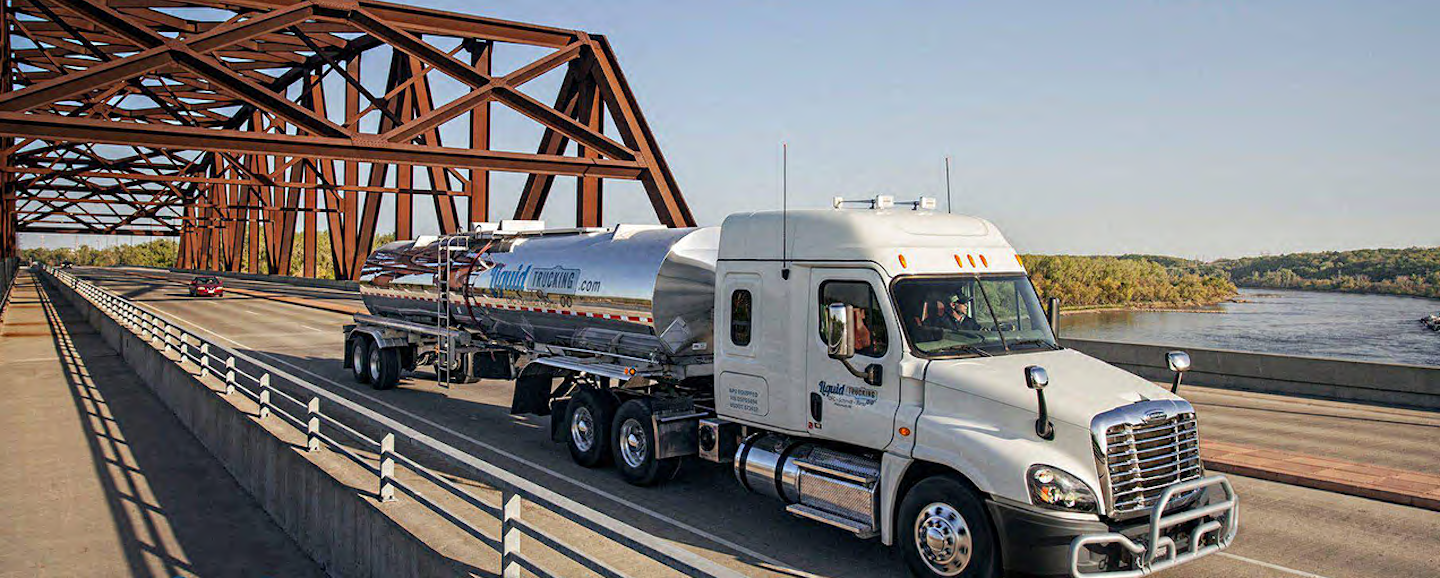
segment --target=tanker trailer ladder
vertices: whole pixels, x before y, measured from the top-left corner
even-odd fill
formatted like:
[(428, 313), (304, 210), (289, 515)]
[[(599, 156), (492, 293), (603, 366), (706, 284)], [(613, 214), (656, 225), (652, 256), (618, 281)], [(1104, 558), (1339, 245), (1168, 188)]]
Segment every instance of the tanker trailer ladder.
[[(463, 252), (468, 250), (469, 235), (461, 235), (441, 236), (439, 243), (439, 250), (441, 262), (440, 277), (437, 281), (436, 320), (438, 331), (444, 337), (435, 341), (435, 370), (437, 386), (444, 388), (449, 388), (454, 377), (452, 374), (455, 367), (455, 340), (453, 336), (453, 325), (451, 299), (452, 268), (454, 260), (452, 253), (457, 250)], [(454, 243), (458, 238), (461, 242), (458, 247)]]
[[(409, 515), (434, 516), (439, 523), (464, 533), (484, 547), (480, 552), (498, 557), (499, 577), (517, 577), (527, 573), (544, 577), (576, 575), (574, 565), (603, 576), (655, 575), (663, 567), (686, 577), (742, 578), (742, 574), (700, 554), (640, 530), (441, 441), (355, 401), (186, 329), (176, 321), (66, 272), (47, 266), (41, 271), (71, 302), (89, 307), (191, 374), (202, 393), (260, 407), (249, 419), (259, 420), (276, 436), (291, 435), (305, 443), (295, 450), (307, 456), (329, 451), (365, 470), (372, 491), (356, 490), (379, 500), (372, 506), (391, 518)], [(214, 422), (192, 430), (198, 435), (213, 435)], [(388, 505), (408, 499), (424, 509)], [(332, 543), (330, 552), (356, 551)], [(439, 556), (457, 557), (427, 543)], [(333, 534), (323, 532), (310, 535), (320, 541)], [(135, 349), (124, 347), (128, 363)], [(208, 385), (200, 378), (219, 380)], [(283, 526), (291, 521), (275, 519)]]

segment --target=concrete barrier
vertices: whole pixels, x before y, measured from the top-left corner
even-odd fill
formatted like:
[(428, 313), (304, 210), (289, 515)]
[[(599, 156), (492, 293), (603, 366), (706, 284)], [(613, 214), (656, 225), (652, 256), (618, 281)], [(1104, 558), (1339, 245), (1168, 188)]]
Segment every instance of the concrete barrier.
[(1192, 358), (1192, 367), (1184, 382), (1221, 388), (1408, 407), (1440, 411), (1440, 367), (1379, 363), (1184, 347), (1061, 338), (1062, 344), (1152, 380), (1169, 381), (1173, 376), (1166, 366), (1164, 353), (1174, 350), (1185, 350)]
[(475, 567), (442, 554), (383, 511), (379, 503), (365, 492), (340, 480), (365, 476), (346, 475), (345, 468), (356, 469), (341, 458), (304, 452), (304, 436), (289, 440), (294, 434), (267, 427), (253, 415), (257, 408), (242, 396), (222, 397), (165, 353), (117, 323), (71, 289), (44, 275), (45, 282), (74, 306), (203, 445), (222, 463), (229, 473), (297, 544), (332, 576), (473, 576), (481, 572)]
[(312, 278), (233, 272), (211, 271), (174, 268), (166, 268), (172, 272), (196, 275), (207, 275), (231, 278), (282, 283), (299, 286), (358, 291), (358, 283), (354, 281)]

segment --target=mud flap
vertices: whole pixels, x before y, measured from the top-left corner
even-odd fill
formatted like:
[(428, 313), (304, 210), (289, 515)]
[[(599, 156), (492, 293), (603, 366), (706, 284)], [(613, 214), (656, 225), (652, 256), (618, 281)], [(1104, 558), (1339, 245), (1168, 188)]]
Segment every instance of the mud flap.
[(529, 375), (523, 375), (516, 379), (510, 414), (532, 414), (541, 416), (549, 415), (551, 411), (550, 398), (553, 387), (554, 377), (547, 373)]
[(564, 442), (565, 438), (566, 430), (565, 426), (568, 413), (568, 406), (569, 398), (553, 400), (550, 405), (550, 435), (553, 442)]

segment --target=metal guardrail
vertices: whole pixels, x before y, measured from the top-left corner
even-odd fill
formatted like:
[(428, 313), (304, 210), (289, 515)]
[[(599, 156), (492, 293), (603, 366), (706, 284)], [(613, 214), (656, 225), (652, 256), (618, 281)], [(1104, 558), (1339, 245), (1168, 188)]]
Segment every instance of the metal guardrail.
[[(384, 501), (394, 500), (398, 490), (499, 553), (503, 578), (518, 578), (523, 570), (544, 577), (564, 576), (542, 566), (529, 550), (522, 552), (519, 541), (522, 534), (602, 576), (612, 578), (628, 575), (582, 549), (547, 533), (520, 515), (522, 502), (532, 503), (686, 576), (737, 578), (742, 575), (547, 489), (307, 381), (208, 340), (155, 313), (69, 273), (45, 265), (44, 271), (134, 334), (167, 353), (177, 352), (181, 363), (189, 362), (198, 367), (202, 375), (222, 379), (226, 387), (216, 395), (229, 396), (238, 393), (259, 404), (259, 418), (280, 420), (306, 434), (308, 452), (324, 447), (344, 456), (377, 477), (377, 495)], [(398, 436), (466, 468), (475, 480), (501, 492), (501, 505), (493, 506), (395, 449)], [(424, 496), (415, 487), (395, 477), (397, 464), (500, 522), (499, 539), (485, 535), (478, 524)], [(357, 415), (384, 434), (379, 441), (321, 411), (322, 401)], [(377, 451), (378, 459), (373, 462), (339, 442), (331, 432), (339, 432), (354, 442)], [(308, 401), (296, 398), (275, 387), (277, 379), (310, 393)], [(255, 374), (245, 371), (237, 361), (254, 368)], [(284, 404), (297, 409), (286, 412)]]
[(0, 259), (0, 321), (3, 321), (6, 312), (8, 308), (13, 287), (19, 272), (19, 260), (15, 258), (8, 258), (4, 259)]

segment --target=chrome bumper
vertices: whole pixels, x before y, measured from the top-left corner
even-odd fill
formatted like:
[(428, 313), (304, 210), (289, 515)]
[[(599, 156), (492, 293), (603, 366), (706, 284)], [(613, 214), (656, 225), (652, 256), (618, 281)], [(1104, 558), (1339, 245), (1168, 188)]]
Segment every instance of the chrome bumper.
[[(1189, 562), (1228, 547), (1238, 530), (1238, 498), (1228, 480), (1216, 474), (1167, 487), (1151, 510), (1147, 541), (1139, 543), (1120, 533), (1110, 533), (1083, 535), (1072, 540), (1070, 550), (1070, 568), (1073, 578), (1131, 578), (1143, 576)], [(1080, 565), (1087, 546), (1100, 546), (1118, 544), (1133, 557), (1132, 569), (1082, 573)], [(1219, 486), (1225, 494), (1224, 500), (1210, 502), (1194, 508), (1164, 515), (1166, 509), (1175, 497), (1196, 490), (1207, 489)], [(1188, 550), (1180, 553), (1173, 538), (1163, 535), (1167, 530), (1198, 520), (1203, 520), (1191, 530)], [(1202, 545), (1208, 537), (1214, 537), (1213, 542)]]

